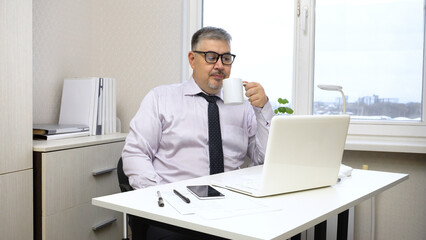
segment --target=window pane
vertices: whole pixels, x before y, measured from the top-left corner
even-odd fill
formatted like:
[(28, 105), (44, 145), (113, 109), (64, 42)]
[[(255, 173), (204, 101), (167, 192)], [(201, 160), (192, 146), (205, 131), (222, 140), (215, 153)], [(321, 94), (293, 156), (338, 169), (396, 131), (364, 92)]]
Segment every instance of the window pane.
[(277, 98), (287, 98), (291, 103), (292, 93), (293, 61), (294, 1), (271, 0), (265, 1), (239, 0), (204, 0), (203, 19), (203, 26), (213, 26), (222, 28), (229, 32), (232, 36), (231, 52), (236, 55), (232, 68), (231, 77), (239, 77), (247, 81), (252, 81), (261, 83), (265, 90), (274, 108), (278, 105)]
[[(315, 86), (319, 84), (329, 84), (342, 86), (347, 100), (347, 113), (358, 119), (402, 120), (421, 121), (422, 111), (423, 55), (424, 39), (424, 31), (423, 0), (316, 0), (315, 55)], [(314, 114), (337, 114), (341, 112), (342, 106), (342, 98), (339, 92), (325, 91), (315, 87), (314, 94)]]

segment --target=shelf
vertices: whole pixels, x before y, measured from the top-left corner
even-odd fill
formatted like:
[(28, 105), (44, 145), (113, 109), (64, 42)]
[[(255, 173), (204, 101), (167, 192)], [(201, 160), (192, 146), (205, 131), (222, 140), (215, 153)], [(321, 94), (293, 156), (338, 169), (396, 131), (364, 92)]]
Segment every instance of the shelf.
[(96, 136), (78, 137), (65, 139), (51, 140), (33, 140), (33, 152), (48, 152), (61, 150), (88, 146), (114, 142), (123, 141), (127, 137), (128, 133), (113, 133), (115, 134), (97, 135)]

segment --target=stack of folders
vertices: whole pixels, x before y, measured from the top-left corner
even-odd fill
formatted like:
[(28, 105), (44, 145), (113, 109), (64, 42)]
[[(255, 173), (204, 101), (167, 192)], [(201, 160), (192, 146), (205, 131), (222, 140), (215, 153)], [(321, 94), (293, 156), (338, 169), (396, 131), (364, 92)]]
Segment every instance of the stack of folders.
[(64, 80), (61, 104), (59, 120), (59, 124), (79, 124), (89, 126), (89, 135), (100, 135), (114, 133), (116, 132), (116, 79), (110, 78), (90, 77), (92, 78), (69, 78)]
[(33, 139), (42, 139), (47, 140), (60, 139), (78, 137), (85, 136), (89, 136), (89, 128), (87, 125), (71, 124), (33, 124)]

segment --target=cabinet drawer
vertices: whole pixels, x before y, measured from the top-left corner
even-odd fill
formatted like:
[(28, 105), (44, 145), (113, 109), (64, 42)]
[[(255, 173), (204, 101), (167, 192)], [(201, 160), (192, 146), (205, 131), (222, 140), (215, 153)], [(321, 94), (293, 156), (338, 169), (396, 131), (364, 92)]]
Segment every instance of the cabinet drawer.
[(93, 206), (89, 203), (83, 204), (43, 218), (43, 225), (45, 226), (42, 239), (59, 239), (64, 240), (87, 239), (99, 239), (112, 240), (121, 239), (122, 233), (123, 217), (122, 213), (112, 211)]
[(43, 153), (41, 178), (42, 188), (42, 216), (48, 216), (84, 203), (89, 203), (93, 197), (101, 196), (119, 192), (118, 181), (115, 169), (123, 147), (125, 142), (112, 143), (53, 152)]

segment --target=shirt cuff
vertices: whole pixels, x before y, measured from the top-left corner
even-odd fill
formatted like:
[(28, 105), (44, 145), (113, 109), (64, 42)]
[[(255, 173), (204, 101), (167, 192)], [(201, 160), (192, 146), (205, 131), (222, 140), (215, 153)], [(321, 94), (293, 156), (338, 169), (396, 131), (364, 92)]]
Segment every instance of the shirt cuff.
[(270, 101), (268, 100), (269, 101), (265, 104), (263, 108), (261, 108), (253, 106), (254, 111), (257, 119), (259, 123), (259, 120), (263, 121), (264, 125), (268, 127), (269, 127), (271, 122), (274, 115), (274, 113)]

